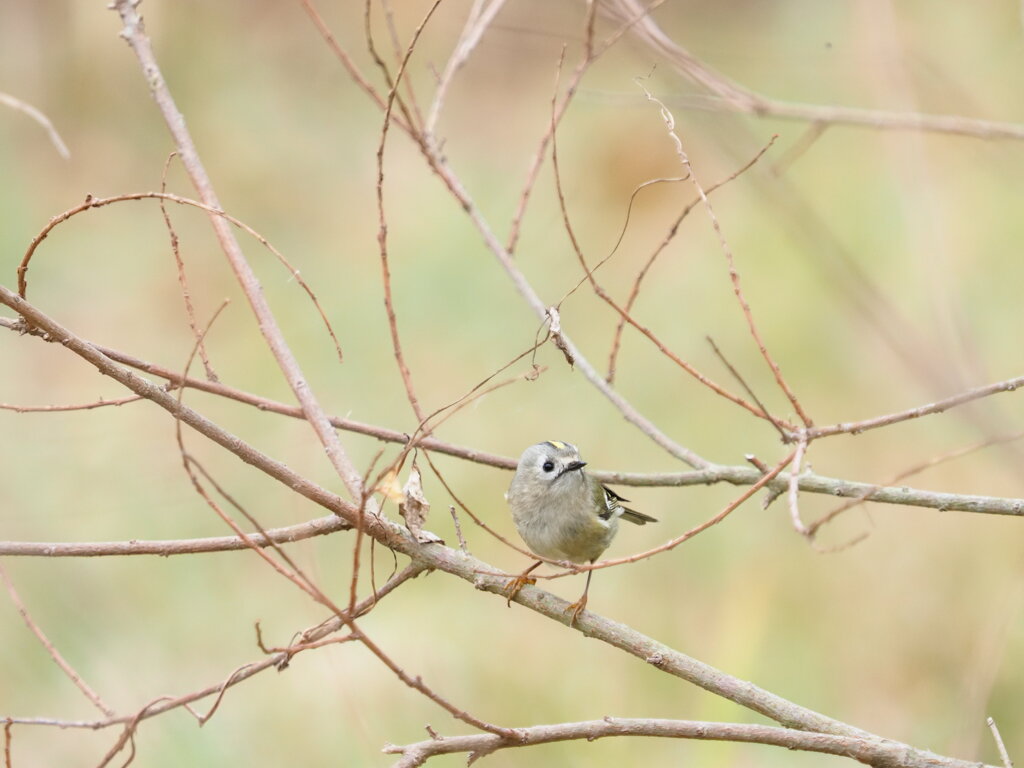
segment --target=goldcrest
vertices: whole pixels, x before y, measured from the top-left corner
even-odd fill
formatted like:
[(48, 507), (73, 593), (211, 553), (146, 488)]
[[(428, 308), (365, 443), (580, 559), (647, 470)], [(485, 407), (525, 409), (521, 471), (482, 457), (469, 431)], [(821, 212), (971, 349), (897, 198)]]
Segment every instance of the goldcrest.
[[(529, 548), (541, 557), (578, 563), (593, 562), (605, 551), (616, 534), (620, 517), (638, 525), (656, 522), (655, 518), (623, 506), (626, 500), (586, 473), (577, 448), (567, 442), (547, 441), (528, 447), (522, 455), (506, 496), (517, 531)], [(532, 582), (527, 575), (541, 564), (539, 560), (511, 582), (506, 592), (509, 602), (525, 583)], [(580, 599), (569, 607), (572, 613), (570, 627), (585, 607), (592, 571), (588, 571), (585, 589)]]

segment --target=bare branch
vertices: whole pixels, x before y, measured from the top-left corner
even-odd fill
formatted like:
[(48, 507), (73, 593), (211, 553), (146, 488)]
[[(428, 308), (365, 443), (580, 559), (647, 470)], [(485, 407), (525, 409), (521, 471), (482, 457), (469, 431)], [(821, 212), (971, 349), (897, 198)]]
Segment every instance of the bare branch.
[[(271, 351), (325, 450), (326, 455), (354, 498), (361, 495), (361, 477), (344, 450), (336, 433), (331, 427), (275, 320), (257, 279), (229, 225), (221, 216), (213, 215), (210, 220), (218, 240), (243, 290)], [(218, 210), (222, 208), (181, 114), (168, 90), (133, 0), (115, 0), (114, 7), (121, 17), (123, 25), (121, 35), (130, 45), (138, 59), (147, 83), (174, 140), (183, 164), (203, 203)]]
[(130, 396), (107, 401), (102, 398), (93, 402), (81, 404), (55, 405), (29, 406), (22, 406), (6, 403), (0, 403), (0, 410), (7, 410), (19, 413), (45, 413), (66, 412), (82, 410), (90, 410), (103, 407), (125, 405), (145, 398), (138, 396)]
[(844, 512), (864, 503), (872, 488), (876, 489), (888, 486), (892, 486), (904, 479), (946, 462), (956, 459), (990, 446), (1014, 441), (1024, 438), (1024, 431), (1011, 434), (996, 436), (953, 451), (948, 452), (916, 464), (892, 476), (883, 484), (869, 487), (865, 489), (864, 496), (853, 498), (824, 514), (807, 526), (810, 536), (816, 535), (817, 530)]
[[(807, 437), (811, 440), (841, 434), (849, 434), (856, 435), (874, 429), (942, 412), (991, 395), (1006, 392), (1014, 392), (1024, 385), (1024, 375), (1003, 381), (974, 388), (950, 397), (931, 403), (906, 410), (856, 422), (845, 422), (823, 427), (812, 427), (807, 430)], [(796, 435), (789, 435), (791, 441), (796, 439)]]
[(252, 547), (266, 547), (272, 542), (279, 544), (290, 543), (343, 530), (350, 530), (352, 526), (342, 518), (334, 514), (291, 526), (269, 529), (264, 533), (247, 533), (245, 538), (237, 536), (228, 536), (174, 540), (137, 540), (101, 542), (0, 542), (0, 556), (79, 557), (154, 555), (164, 557), (177, 555), (246, 550)]
[(678, 720), (605, 717), (600, 720), (534, 726), (518, 729), (522, 739), (517, 743), (511, 743), (491, 734), (439, 737), (401, 746), (388, 745), (382, 750), (386, 753), (403, 755), (395, 767), (409, 768), (422, 765), (433, 756), (468, 752), (470, 764), (478, 757), (506, 748), (575, 740), (593, 741), (602, 738), (620, 736), (638, 736), (764, 744), (788, 749), (850, 757), (864, 764), (894, 768), (979, 768), (979, 763), (932, 755), (925, 758), (919, 754), (907, 753), (903, 745), (878, 739), (808, 732), (763, 725)]

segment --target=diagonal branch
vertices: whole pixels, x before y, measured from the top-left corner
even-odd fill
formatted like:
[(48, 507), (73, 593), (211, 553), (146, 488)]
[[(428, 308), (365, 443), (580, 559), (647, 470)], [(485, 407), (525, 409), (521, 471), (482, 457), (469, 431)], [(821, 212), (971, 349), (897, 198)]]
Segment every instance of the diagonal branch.
[[(211, 225), (259, 324), (260, 329), (281, 370), (323, 446), (329, 459), (353, 498), (360, 498), (362, 491), (362, 478), (351, 462), (305, 378), (275, 319), (254, 272), (248, 262), (229, 224), (220, 216), (210, 215)], [(121, 35), (130, 45), (140, 63), (148, 85), (174, 140), (183, 165), (204, 204), (218, 210), (222, 208), (190, 134), (165, 82), (133, 0), (115, 0), (114, 5), (124, 24)]]
[(113, 715), (113, 711), (76, 671), (57, 649), (38, 625), (33, 620), (5, 569), (0, 564), (0, 581), (3, 581), (11, 599), (28, 628), (36, 637), (56, 664), (95, 707), (109, 717)]

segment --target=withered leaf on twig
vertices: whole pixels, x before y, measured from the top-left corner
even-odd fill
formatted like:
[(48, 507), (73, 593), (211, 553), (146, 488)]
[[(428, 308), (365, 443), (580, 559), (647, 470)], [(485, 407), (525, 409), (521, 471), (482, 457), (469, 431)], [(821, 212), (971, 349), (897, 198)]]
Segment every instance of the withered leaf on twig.
[(560, 325), (560, 315), (558, 311), (555, 307), (550, 307), (546, 310), (549, 321), (549, 330), (554, 344), (563, 354), (570, 367), (574, 367), (575, 359), (562, 333)]
[(423, 530), (429, 510), (430, 505), (423, 493), (420, 471), (414, 461), (409, 477), (402, 491), (403, 498), (399, 505), (399, 511), (405, 522), (408, 529), (419, 543), (444, 543), (440, 538), (428, 531)]

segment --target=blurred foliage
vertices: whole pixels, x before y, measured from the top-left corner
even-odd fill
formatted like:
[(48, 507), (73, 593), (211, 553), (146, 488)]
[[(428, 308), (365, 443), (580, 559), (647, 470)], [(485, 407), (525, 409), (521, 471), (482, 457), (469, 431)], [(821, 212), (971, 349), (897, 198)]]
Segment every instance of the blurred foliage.
[[(959, 137), (832, 127), (801, 153), (806, 124), (687, 109), (694, 87), (627, 38), (589, 74), (557, 136), (562, 176), (573, 224), (591, 263), (608, 253), (621, 232), (630, 195), (640, 182), (681, 172), (661, 118), (632, 81), (642, 75), (674, 113), (684, 145), (704, 185), (729, 175), (778, 132), (778, 143), (756, 167), (712, 197), (767, 344), (818, 424), (867, 418), (1020, 374), (1020, 181), (1024, 145)], [(894, 507), (858, 508), (822, 533), (826, 547), (868, 531), (866, 542), (835, 554), (816, 554), (791, 530), (785, 506), (753, 503), (670, 554), (595, 576), (591, 608), (797, 702), (877, 733), (958, 757), (997, 760), (983, 718), (1001, 722), (1011, 755), (1024, 753), (1020, 670), (1024, 667), (1020, 520)], [(381, 116), (334, 60), (297, 2), (146, 3), (141, 6), (166, 76), (225, 206), (282, 250), (319, 295), (346, 351), (340, 366), (313, 308), (273, 256), (243, 235), (245, 249), (313, 387), (329, 412), (410, 432), (416, 427), (395, 368), (382, 302), (374, 184)], [(802, 102), (1024, 120), (1019, 81), (1024, 55), (1018, 4), (842, 3), (680, 0), (656, 11), (664, 30), (710, 65), (763, 94)], [(120, 712), (213, 683), (258, 656), (253, 622), (277, 645), (323, 614), (250, 553), (182, 557), (4, 562), (35, 618), (74, 666)], [(0, 3), (0, 89), (43, 109), (73, 151), (65, 163), (25, 115), (0, 107), (0, 267), (8, 286), (28, 242), (50, 218), (86, 197), (157, 189), (171, 143), (113, 14), (100, 3), (12, 0)], [(751, 715), (553, 623), (438, 574), (403, 587), (364, 622), (369, 633), (405, 667), (478, 716), (508, 726), (612, 716), (747, 720)], [(168, 539), (223, 534), (223, 526), (188, 486), (167, 414), (144, 403), (60, 415), (0, 413), (0, 540)], [(393, 129), (387, 146), (385, 189), (394, 298), (409, 366), (427, 411), (453, 401), (531, 344), (539, 326), (475, 231), (405, 137)], [(391, 764), (379, 746), (466, 729), (404, 686), (357, 645), (301, 654), (284, 674), (264, 674), (232, 690), (203, 730), (181, 710), (142, 725), (137, 764)], [(192, 345), (159, 208), (149, 200), (95, 210), (58, 227), (39, 249), (29, 275), (29, 299), (82, 336), (170, 366), (183, 366)], [(454, 83), (439, 126), (446, 155), (501, 238), (506, 234), (532, 154), (548, 122), (557, 59), (566, 42), (568, 71), (581, 53), (581, 4), (510, 3)], [(681, 468), (624, 420), (549, 346), (536, 355), (548, 372), (478, 401), (441, 427), (439, 438), (511, 456), (540, 439), (571, 439), (593, 466), (639, 472)], [(710, 334), (772, 410), (788, 412), (743, 324), (708, 217), (698, 207), (650, 274), (635, 311), (678, 355), (735, 389), (704, 339)], [(718, 463), (783, 456), (775, 432), (705, 390), (628, 331), (615, 385), (675, 439)], [(1024, 426), (1016, 395), (1002, 395), (941, 416), (814, 445), (808, 459), (820, 473), (877, 483), (933, 456)], [(201, 324), (227, 296), (233, 302), (208, 337), (215, 365), (225, 383), (291, 401), (200, 212), (171, 206)], [(5, 599), (0, 603), (0, 714), (89, 719), (97, 715), (53, 664)], [(532, 749), (531, 765), (821, 765), (823, 758), (752, 746), (612, 739)], [(64, 350), (0, 332), (0, 403), (82, 403), (124, 394)], [(562, 225), (549, 164), (531, 201), (516, 259), (546, 302), (556, 303), (581, 277)], [(232, 431), (331, 488), (341, 489), (306, 425), (189, 391), (185, 400)], [(639, 194), (622, 246), (598, 276), (622, 299), (693, 188), (662, 183)], [(709, 517), (738, 491), (717, 488), (623, 490), (662, 524), (623, 532), (609, 555), (647, 549)], [(296, 523), (323, 512), (190, 434), (188, 445), (266, 527)], [(1019, 444), (981, 451), (905, 482), (959, 493), (1022, 496)], [(115, 734), (15, 727), (13, 764), (94, 765)], [(502, 497), (508, 474), (443, 457), (436, 461), (462, 499), (501, 531), (514, 535)], [(425, 107), (470, 3), (446, 0), (426, 31), (408, 74)], [(563, 325), (594, 363), (603, 367), (617, 318), (583, 286), (562, 304)], [(340, 535), (291, 547), (327, 590), (347, 595), (351, 537)], [(379, 89), (382, 78), (367, 56), (357, 3), (321, 8), (341, 43)], [(513, 572), (524, 561), (463, 520), (473, 553)], [(446, 492), (428, 475), (434, 529), (454, 543)], [(395, 2), (395, 26), (407, 41), (427, 5)], [(342, 435), (361, 468), (382, 448), (374, 439)], [(803, 496), (805, 519), (832, 508), (830, 499)], [(574, 599), (583, 583), (581, 577), (551, 582), (552, 590)], [(181, 168), (172, 163), (170, 190), (192, 195)], [(391, 52), (379, 7), (373, 21), (379, 47)], [(491, 756), (493, 766), (522, 764), (520, 753)], [(377, 579), (387, 578), (391, 556), (376, 552)]]

